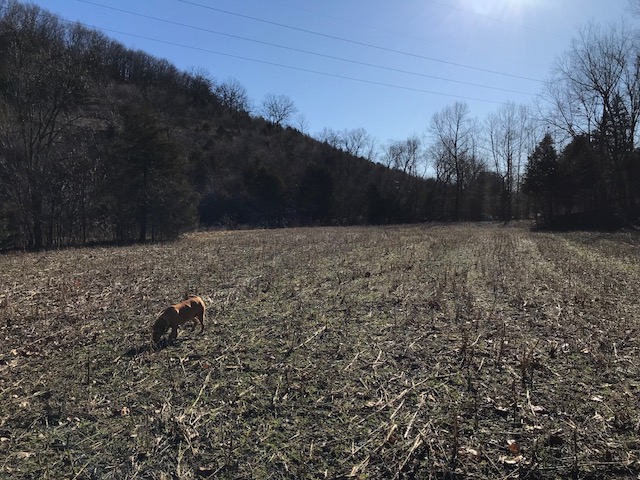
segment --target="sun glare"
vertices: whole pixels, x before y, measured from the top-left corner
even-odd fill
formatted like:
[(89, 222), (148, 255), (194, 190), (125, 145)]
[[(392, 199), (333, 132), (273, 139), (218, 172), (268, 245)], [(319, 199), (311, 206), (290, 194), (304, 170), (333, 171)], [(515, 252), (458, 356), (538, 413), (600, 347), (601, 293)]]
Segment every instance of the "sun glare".
[(526, 0), (460, 0), (460, 3), (463, 8), (476, 14), (498, 18), (507, 18), (515, 16), (519, 14), (522, 7)]

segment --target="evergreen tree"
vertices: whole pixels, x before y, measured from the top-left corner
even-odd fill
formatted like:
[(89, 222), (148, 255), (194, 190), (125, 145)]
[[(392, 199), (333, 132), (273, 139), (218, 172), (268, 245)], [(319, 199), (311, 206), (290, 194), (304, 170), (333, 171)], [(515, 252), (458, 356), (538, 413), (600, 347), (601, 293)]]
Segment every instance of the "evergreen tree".
[(188, 176), (186, 164), (176, 144), (170, 138), (166, 129), (159, 125), (151, 113), (143, 108), (127, 107), (122, 110), (122, 131), (115, 137), (111, 155), (108, 186), (111, 196), (111, 206), (118, 239), (122, 241), (132, 240), (133, 232), (137, 230), (137, 240), (141, 242), (173, 237), (182, 230), (193, 225), (195, 212), (193, 198), (187, 182)]
[(606, 210), (609, 208), (607, 192), (602, 180), (600, 159), (592, 142), (587, 135), (579, 135), (574, 138), (563, 150), (559, 157), (560, 176), (563, 185), (562, 196), (563, 205), (570, 212), (590, 214)]
[(538, 213), (542, 214), (543, 221), (546, 226), (553, 226), (554, 207), (557, 202), (558, 184), (558, 156), (555, 148), (553, 139), (550, 134), (546, 134), (529, 158), (524, 178), (523, 187), (523, 191), (528, 194), (534, 199)]

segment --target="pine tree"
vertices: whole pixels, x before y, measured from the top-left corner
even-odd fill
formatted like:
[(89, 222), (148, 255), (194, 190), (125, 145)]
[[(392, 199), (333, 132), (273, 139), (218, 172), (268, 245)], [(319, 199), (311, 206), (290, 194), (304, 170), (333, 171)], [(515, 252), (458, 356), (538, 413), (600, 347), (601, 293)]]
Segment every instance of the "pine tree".
[(111, 205), (118, 235), (120, 241), (132, 240), (133, 232), (137, 230), (137, 240), (142, 243), (148, 239), (157, 240), (174, 236), (195, 223), (195, 212), (192, 192), (189, 187), (186, 164), (175, 142), (171, 140), (165, 127), (161, 126), (149, 110), (126, 106), (121, 113), (123, 122), (122, 131), (116, 136), (112, 150), (109, 172), (112, 200)]
[(538, 212), (542, 214), (544, 224), (549, 227), (553, 225), (554, 207), (556, 200), (558, 188), (558, 156), (555, 148), (553, 139), (550, 134), (546, 134), (542, 141), (537, 145), (529, 159), (524, 178), (523, 187), (523, 191), (534, 199)]

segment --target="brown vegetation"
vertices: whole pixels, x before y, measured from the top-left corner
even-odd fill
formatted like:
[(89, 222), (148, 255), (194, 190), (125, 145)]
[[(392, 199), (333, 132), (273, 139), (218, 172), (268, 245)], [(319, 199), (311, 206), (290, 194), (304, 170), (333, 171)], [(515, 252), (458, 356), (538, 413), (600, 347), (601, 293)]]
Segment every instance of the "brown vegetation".
[[(636, 478), (640, 472), (638, 327), (639, 269), (637, 234), (550, 234), (497, 226), (461, 225), (423, 227), (293, 229), (202, 233), (190, 235), (172, 244), (8, 254), (0, 257), (0, 459), (2, 478), (555, 478)], [(185, 331), (173, 345), (156, 352), (149, 350), (148, 328), (159, 308), (186, 292), (199, 292), (209, 307), (209, 324), (203, 336)]]

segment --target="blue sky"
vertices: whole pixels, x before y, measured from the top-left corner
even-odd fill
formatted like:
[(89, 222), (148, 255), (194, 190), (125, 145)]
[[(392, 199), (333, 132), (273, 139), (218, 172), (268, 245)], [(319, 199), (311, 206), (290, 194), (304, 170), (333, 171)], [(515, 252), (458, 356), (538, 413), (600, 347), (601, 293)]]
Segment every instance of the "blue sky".
[(640, 23), (629, 14), (627, 0), (372, 0), (51, 0), (37, 0), (32, 2), (66, 19), (93, 26), (128, 46), (168, 60), (181, 69), (204, 69), (219, 82), (233, 77), (243, 84), (257, 107), (267, 94), (287, 94), (306, 119), (308, 132), (314, 134), (326, 127), (338, 130), (364, 127), (380, 144), (426, 132), (432, 114), (457, 101), (467, 102), (473, 115), (482, 120), (501, 103), (531, 104), (542, 89), (553, 62), (568, 46), (580, 26), (592, 21), (603, 24), (618, 23), (626, 17), (628, 24)]

